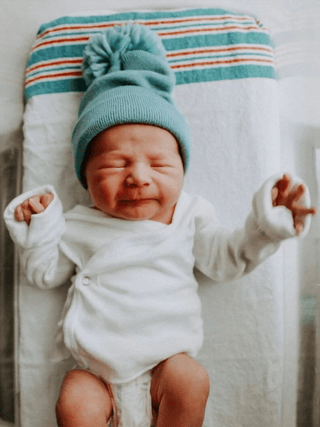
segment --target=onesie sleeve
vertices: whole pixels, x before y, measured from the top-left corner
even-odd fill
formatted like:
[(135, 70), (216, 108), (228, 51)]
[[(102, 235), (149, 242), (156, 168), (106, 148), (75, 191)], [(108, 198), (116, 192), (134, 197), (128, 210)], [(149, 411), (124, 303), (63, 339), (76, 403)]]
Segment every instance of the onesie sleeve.
[[(271, 255), (277, 251), (283, 240), (297, 236), (294, 226), (291, 211), (283, 206), (273, 207), (272, 202), (271, 190), (282, 175), (274, 175), (266, 181), (254, 195), (252, 205), (252, 210), (249, 214), (242, 229), (237, 229), (232, 232), (218, 225), (212, 205), (207, 204), (202, 207), (195, 219), (195, 242), (194, 247), (195, 267), (215, 281), (226, 281), (236, 279), (250, 272)], [(307, 235), (310, 225), (311, 219), (309, 215), (305, 220), (303, 232), (299, 236)], [(307, 188), (301, 202), (306, 206), (310, 206), (310, 199), (309, 192)], [(294, 184), (301, 184), (301, 180), (294, 178)]]
[[(14, 199), (7, 207), (4, 212), (4, 220), (13, 241), (17, 245), (20, 257), (20, 261), (25, 271), (29, 283), (44, 289), (51, 288), (61, 285), (70, 277), (74, 269), (74, 264), (64, 255), (59, 246), (62, 237), (66, 227), (63, 212), (62, 204), (52, 185), (45, 185), (24, 193)], [(44, 194), (48, 191), (55, 196), (44, 212), (32, 215), (29, 226), (24, 222), (15, 221), (14, 213), (17, 206), (27, 199), (36, 195)]]

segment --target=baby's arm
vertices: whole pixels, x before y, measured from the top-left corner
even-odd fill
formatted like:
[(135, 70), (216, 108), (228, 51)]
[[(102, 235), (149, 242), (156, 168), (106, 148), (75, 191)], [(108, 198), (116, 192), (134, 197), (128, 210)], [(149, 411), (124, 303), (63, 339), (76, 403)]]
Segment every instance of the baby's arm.
[(309, 208), (309, 196), (307, 188), (298, 180), (294, 183), (288, 175), (270, 177), (254, 195), (251, 213), (247, 217), (244, 228), (233, 231), (221, 228), (215, 220), (214, 212), (205, 206), (200, 207), (196, 224), (196, 230), (194, 251), (196, 267), (205, 274), (217, 281), (225, 281), (238, 278), (245, 274), (250, 272), (278, 249), (283, 240), (308, 233), (311, 216), (317, 212), (314, 208)]
[(61, 249), (62, 239), (66, 229), (65, 221), (61, 202), (52, 186), (46, 185), (27, 192), (15, 198), (7, 207), (4, 212), (4, 219), (12, 239), (18, 247), (21, 264), (24, 269), (29, 283), (44, 289), (51, 288), (61, 285), (71, 276), (74, 270), (74, 263), (65, 255)]
[(14, 216), (17, 221), (25, 221), (29, 225), (31, 221), (31, 215), (41, 213), (44, 211), (53, 199), (54, 197), (52, 193), (46, 193), (42, 195), (36, 195), (31, 197), (27, 199), (22, 203), (17, 206), (14, 213)]

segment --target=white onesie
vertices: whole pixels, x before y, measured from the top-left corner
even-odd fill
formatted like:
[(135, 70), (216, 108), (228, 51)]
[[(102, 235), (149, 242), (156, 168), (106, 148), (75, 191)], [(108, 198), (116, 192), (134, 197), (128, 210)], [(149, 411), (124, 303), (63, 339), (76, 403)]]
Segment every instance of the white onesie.
[[(153, 221), (130, 221), (109, 217), (100, 211), (79, 205), (63, 215), (62, 205), (52, 186), (44, 186), (23, 194), (13, 200), (5, 210), (4, 218), (12, 238), (20, 249), (22, 262), (29, 282), (41, 288), (51, 288), (63, 284), (73, 273), (72, 282), (58, 328), (56, 343), (56, 357), (63, 358), (72, 355), (80, 366), (97, 365), (97, 373), (102, 365), (104, 379), (113, 384), (129, 383), (149, 371), (161, 361), (177, 353), (185, 352), (194, 358), (202, 346), (203, 336), (200, 300), (197, 291), (198, 286), (193, 273), (195, 267), (215, 281), (224, 281), (236, 279), (249, 272), (278, 249), (282, 240), (296, 235), (291, 212), (284, 207), (272, 207), (271, 190), (275, 183), (282, 176), (274, 176), (268, 180), (253, 197), (253, 209), (247, 218), (244, 228), (231, 232), (219, 226), (212, 205), (201, 197), (182, 193), (176, 207), (172, 223), (168, 225)], [(32, 216), (30, 225), (14, 220), (14, 211), (17, 205), (31, 196), (49, 191), (54, 194), (54, 199), (43, 213)], [(307, 191), (302, 202), (309, 206), (309, 197)], [(310, 220), (306, 218), (303, 235), (307, 232)]]

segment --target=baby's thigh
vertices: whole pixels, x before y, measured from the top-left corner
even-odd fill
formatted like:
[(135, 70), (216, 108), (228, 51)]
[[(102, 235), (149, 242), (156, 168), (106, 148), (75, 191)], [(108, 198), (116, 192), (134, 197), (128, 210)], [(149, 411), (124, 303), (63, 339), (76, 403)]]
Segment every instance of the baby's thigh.
[(100, 379), (90, 372), (80, 369), (73, 369), (66, 374), (63, 381), (57, 403), (56, 409), (58, 424), (59, 426), (88, 425), (106, 425), (107, 420), (112, 416), (112, 400), (106, 384)]
[(161, 401), (162, 397), (166, 394), (172, 399), (177, 401), (188, 399), (193, 400), (194, 397), (206, 400), (209, 394), (210, 384), (208, 374), (203, 366), (185, 353), (180, 353), (169, 358), (157, 365), (152, 371), (151, 394), (153, 406), (157, 408)]

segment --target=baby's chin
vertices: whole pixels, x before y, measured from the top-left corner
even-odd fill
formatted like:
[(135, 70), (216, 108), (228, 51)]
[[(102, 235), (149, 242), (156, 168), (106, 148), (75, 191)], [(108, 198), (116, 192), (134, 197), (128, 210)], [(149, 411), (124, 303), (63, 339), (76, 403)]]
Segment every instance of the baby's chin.
[(170, 224), (172, 220), (174, 211), (175, 210), (176, 202), (171, 205), (167, 206), (163, 206), (157, 199), (146, 199), (142, 200), (138, 200), (122, 201), (112, 208), (109, 205), (107, 209), (106, 206), (100, 206), (102, 207), (95, 206), (95, 208), (105, 213), (107, 216), (123, 220), (132, 221), (147, 221), (147, 220), (165, 223), (166, 224)]
[(138, 221), (151, 220), (159, 214), (160, 210), (155, 200), (150, 199), (150, 200), (123, 202), (116, 209), (107, 209), (103, 207), (93, 206), (93, 208), (102, 212), (106, 214), (107, 216), (119, 219), (131, 221)]
[(136, 201), (124, 202), (121, 204), (121, 208), (116, 212), (116, 216), (123, 219), (133, 221), (137, 221), (152, 220), (160, 214), (160, 210), (158, 204), (155, 200), (151, 199), (141, 200)]

